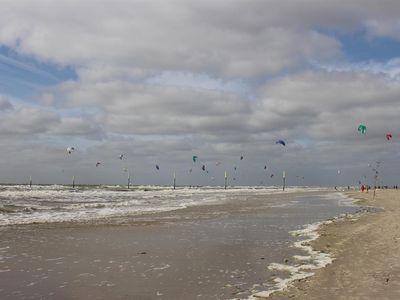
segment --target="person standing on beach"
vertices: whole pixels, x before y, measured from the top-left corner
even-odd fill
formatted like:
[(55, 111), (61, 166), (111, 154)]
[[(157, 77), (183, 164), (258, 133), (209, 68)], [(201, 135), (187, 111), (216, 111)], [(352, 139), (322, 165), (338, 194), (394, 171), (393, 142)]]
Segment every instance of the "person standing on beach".
[(365, 186), (363, 184), (361, 187), (361, 192), (364, 192), (365, 188)]

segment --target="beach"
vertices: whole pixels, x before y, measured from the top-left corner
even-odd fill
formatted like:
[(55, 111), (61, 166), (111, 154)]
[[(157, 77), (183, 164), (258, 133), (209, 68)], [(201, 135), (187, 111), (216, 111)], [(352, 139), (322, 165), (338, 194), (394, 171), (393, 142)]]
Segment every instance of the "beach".
[(195, 0), (145, 1), (1, 0), (0, 17), (0, 300), (92, 300), (163, 300), (400, 299), (400, 193), (398, 189), (400, 174), (400, 92), (400, 0), (359, 0), (337, 1), (320, 0), (202, 1)]
[[(217, 190), (149, 191), (140, 196), (140, 192), (130, 191), (131, 196), (115, 194), (113, 198), (122, 199), (137, 196), (132, 205), (144, 206), (141, 199), (147, 203), (145, 213), (129, 215), (123, 214), (116, 216), (113, 212), (120, 211), (120, 202), (115, 209), (91, 201), (93, 194), (102, 201), (98, 194), (104, 192), (89, 190), (81, 191), (75, 201), (80, 205), (73, 205), (72, 200), (66, 204), (68, 191), (54, 196), (54, 190), (33, 192), (28, 200), (24, 200), (29, 193), (9, 189), (6, 196), (14, 197), (21, 207), (35, 207), (35, 211), (2, 214), (4, 224), (11, 222), (16, 224), (0, 226), (0, 299), (7, 299), (230, 299), (248, 299), (259, 293), (278, 289), (276, 279), (289, 280), (298, 273), (291, 274), (280, 268), (270, 269), (271, 265), (287, 267), (297, 264), (295, 257), (301, 255), (312, 255), (304, 264), (311, 270), (303, 270), (307, 273), (330, 258), (312, 254), (293, 245), (314, 233), (315, 224), (340, 216), (356, 213), (361, 209), (353, 205), (351, 199), (333, 190), (325, 189), (299, 189), (289, 188), (285, 193), (278, 190), (258, 189)], [(206, 200), (180, 208), (172, 207), (164, 211), (157, 211), (158, 204), (171, 201), (176, 207), (179, 201), (190, 203), (199, 198)], [(111, 215), (106, 218), (95, 219), (86, 217), (94, 214), (93, 207), (100, 211), (97, 215)], [(306, 236), (297, 236), (289, 232), (306, 231)], [(77, 221), (57, 222), (62, 218), (68, 221), (71, 214)], [(89, 206), (83, 204), (86, 195), (90, 195)], [(35, 223), (26, 223), (30, 215), (34, 215)], [(34, 205), (37, 201), (46, 202), (44, 206)], [(213, 201), (207, 200), (211, 193), (215, 196)], [(151, 207), (155, 207), (152, 213), (147, 212)], [(125, 210), (135, 210), (133, 206)]]
[(368, 193), (353, 192), (348, 195), (356, 199), (361, 206), (370, 206), (383, 209), (382, 211), (370, 213), (366, 212), (354, 217), (350, 217), (322, 226), (319, 231), (320, 237), (311, 244), (314, 249), (331, 254), (334, 258), (334, 262), (324, 268), (313, 271), (315, 275), (298, 281), (290, 288), (282, 292), (273, 294), (269, 299), (400, 299), (400, 231), (399, 227), (400, 213), (400, 192), (396, 190), (377, 190), (375, 200), (373, 200), (373, 190)]

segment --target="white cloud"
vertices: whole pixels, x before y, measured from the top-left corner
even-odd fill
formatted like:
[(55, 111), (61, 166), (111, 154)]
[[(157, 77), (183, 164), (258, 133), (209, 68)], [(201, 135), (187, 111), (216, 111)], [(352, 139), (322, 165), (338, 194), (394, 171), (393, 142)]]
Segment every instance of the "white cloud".
[(395, 16), (397, 17), (384, 20), (386, 19), (381, 19), (377, 20), (377, 19), (368, 20), (366, 23), (366, 27), (371, 37), (388, 37), (393, 38), (397, 40), (400, 40), (400, 20), (399, 16)]
[(181, 72), (162, 72), (161, 74), (148, 78), (145, 82), (152, 85), (170, 86), (186, 88), (190, 88), (196, 90), (205, 90), (218, 91), (237, 94), (242, 95), (247, 95), (251, 93), (250, 87), (242, 80), (223, 80), (211, 77), (206, 74), (187, 73)]
[(16, 110), (3, 112), (0, 115), (0, 135), (28, 135), (44, 133), (49, 131), (51, 127), (55, 125), (60, 121), (58, 115), (52, 112), (47, 112), (32, 108), (24, 108)]
[[(363, 72), (333, 71), (319, 70), (302, 72), (271, 81), (260, 87), (256, 93), (254, 99), (248, 99), (240, 95), (218, 91), (165, 86), (146, 85), (119, 81), (102, 83), (68, 83), (59, 87), (58, 93), (68, 107), (95, 107), (99, 112), (95, 121), (100, 123), (106, 132), (124, 134), (156, 135), (160, 134), (173, 135), (187, 134), (219, 139), (243, 140), (242, 136), (266, 134), (268, 140), (282, 136), (295, 140), (302, 136), (318, 140), (333, 140), (340, 139), (346, 141), (354, 136), (348, 132), (353, 132), (360, 122), (367, 122), (377, 129), (371, 131), (370, 137), (396, 126), (397, 103), (400, 92), (400, 81), (392, 80), (383, 75)], [(388, 129), (384, 129), (383, 122)]]
[[(228, 76), (252, 76), (277, 72), (283, 69), (299, 66), (311, 60), (331, 60), (340, 56), (340, 45), (335, 39), (317, 32), (304, 26), (300, 27), (294, 24), (268, 22), (269, 9), (262, 3), (250, 4), (248, 10), (255, 18), (241, 18), (226, 14), (236, 7), (238, 16), (245, 2), (237, 1), (230, 3), (216, 5), (215, 10), (205, 14), (200, 11), (210, 9), (207, 3), (200, 5), (185, 1), (158, 2), (148, 1), (122, 2), (123, 6), (108, 2), (62, 2), (38, 1), (31, 5), (17, 1), (7, 3), (2, 3), (3, 8), (0, 14), (0, 43), (16, 49), (21, 53), (33, 56), (41, 60), (83, 68), (86, 76), (93, 76), (92, 67), (98, 69), (99, 65), (105, 65), (105, 72), (113, 72), (113, 68), (120, 69), (127, 66), (133, 69), (158, 70), (175, 70), (213, 73)], [(243, 30), (246, 26), (257, 27), (257, 30)], [(213, 19), (219, 16), (219, 22)]]
[(292, 131), (291, 136), (307, 136), (319, 140), (341, 140), (345, 142), (354, 137), (355, 130), (360, 122), (367, 122), (371, 127), (369, 138), (381, 134), (390, 128), (397, 130), (396, 114), (400, 113), (397, 103), (400, 92), (400, 81), (389, 80), (384, 76), (364, 73), (346, 72), (333, 72), (320, 71), (316, 72), (307, 72), (285, 78), (267, 85), (260, 90), (261, 107), (255, 115), (255, 119), (263, 119), (266, 127), (281, 126)]
[(12, 104), (7, 98), (7, 97), (0, 95), (0, 111), (9, 110), (13, 109), (13, 105)]
[(203, 91), (184, 88), (133, 84), (125, 82), (108, 82), (104, 83), (89, 84), (69, 83), (61, 87), (65, 104), (72, 107), (93, 106), (100, 110), (98, 121), (112, 132), (128, 134), (166, 134), (193, 133), (230, 131), (237, 130), (243, 127), (250, 112), (250, 102), (236, 95), (213, 91), (203, 90)]
[(3, 1), (0, 16), (0, 43), (15, 49), (21, 53), (33, 56), (40, 60), (74, 66), (83, 77), (97, 79), (102, 77), (100, 70), (109, 75), (119, 76), (126, 74), (139, 77), (148, 72), (173, 70), (187, 72), (202, 72), (231, 77), (252, 77), (301, 66), (311, 61), (325, 62), (341, 57), (340, 43), (330, 36), (320, 33), (320, 29), (340, 30), (346, 32), (365, 29), (369, 35), (399, 38), (398, 33), (400, 6), (396, 1), (385, 0), (378, 3), (372, 0), (354, 0), (343, 3), (315, 0), (303, 0), (294, 2), (276, 1), (192, 1), (188, 0), (162, 1), (56, 1), (41, 0), (30, 3), (25, 1)]
[(83, 136), (89, 139), (100, 139), (104, 137), (104, 133), (98, 123), (89, 116), (85, 117), (63, 117), (60, 121), (60, 123), (55, 126), (50, 128), (48, 133), (51, 135), (60, 136)]

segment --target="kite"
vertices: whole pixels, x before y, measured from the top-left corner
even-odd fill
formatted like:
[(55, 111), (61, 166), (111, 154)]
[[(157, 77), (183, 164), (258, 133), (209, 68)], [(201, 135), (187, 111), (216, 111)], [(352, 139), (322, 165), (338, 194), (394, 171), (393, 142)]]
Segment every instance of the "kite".
[(66, 150), (68, 154), (71, 154), (74, 150), (75, 152), (75, 148), (73, 147), (68, 147)]
[(217, 163), (216, 161), (216, 166), (218, 166), (222, 163), (218, 161)]
[(264, 167), (264, 170), (268, 169), (267, 168), (266, 164)]
[(155, 164), (157, 165), (155, 166), (158, 171), (159, 169), (159, 165)]
[(274, 177), (274, 174), (272, 174), (271, 173), (270, 178)]
[(361, 124), (358, 126), (358, 130), (361, 134), (365, 134), (367, 132), (367, 128), (365, 124)]
[(244, 160), (242, 159), (244, 158), (242, 154), (240, 157), (240, 160)]
[(102, 164), (100, 162), (96, 162), (96, 167), (98, 167)]
[(124, 154), (121, 154), (119, 157), (120, 161), (121, 160), (124, 158)]
[(341, 172), (342, 171), (338, 170), (337, 173), (340, 174)]
[(276, 141), (276, 144), (280, 144), (284, 146), (286, 146), (286, 144), (283, 140), (280, 140)]
[(202, 165), (202, 170), (205, 171), (205, 165)]
[(386, 137), (387, 140), (391, 140), (392, 138), (392, 134), (391, 133), (387, 133), (386, 136)]
[(198, 158), (198, 156), (193, 156), (192, 158), (193, 162), (197, 162), (196, 161)]
[(193, 172), (192, 171), (192, 169), (189, 169), (189, 173)]

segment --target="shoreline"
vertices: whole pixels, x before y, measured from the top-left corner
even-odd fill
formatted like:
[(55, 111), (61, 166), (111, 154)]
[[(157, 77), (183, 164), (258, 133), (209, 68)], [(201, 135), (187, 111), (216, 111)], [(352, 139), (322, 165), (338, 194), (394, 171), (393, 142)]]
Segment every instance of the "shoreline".
[(321, 221), (304, 225), (302, 229), (294, 230), (289, 232), (290, 235), (297, 238), (301, 238), (293, 243), (292, 248), (298, 249), (304, 253), (301, 255), (297, 255), (293, 256), (293, 262), (298, 262), (295, 264), (278, 263), (276, 262), (272, 263), (268, 266), (268, 270), (279, 271), (289, 272), (291, 276), (282, 278), (278, 277), (274, 279), (275, 283), (274, 287), (265, 291), (259, 292), (251, 296), (248, 300), (271, 299), (271, 295), (278, 295), (284, 292), (298, 281), (314, 276), (314, 271), (323, 268), (332, 263), (335, 259), (330, 253), (316, 249), (313, 245), (317, 242), (320, 237), (320, 231), (323, 226), (327, 226), (332, 223), (342, 221), (349, 217), (354, 218), (358, 215), (365, 213), (365, 208), (352, 197), (345, 193), (341, 192), (340, 194), (343, 198), (343, 201), (349, 201), (352, 203), (343, 205), (358, 207), (359, 211), (351, 214), (343, 214)]
[(293, 280), (285, 289), (273, 293), (266, 297), (256, 297), (255, 299), (364, 299), (400, 299), (400, 260), (397, 256), (400, 250), (400, 233), (397, 221), (400, 217), (400, 192), (393, 190), (377, 190), (375, 200), (372, 199), (373, 193), (347, 192), (343, 193), (354, 200), (354, 203), (362, 208), (360, 212), (353, 215), (348, 215), (330, 222), (323, 222), (316, 231), (319, 236), (308, 244), (313, 250), (323, 254), (327, 254), (332, 258), (333, 262), (319, 269), (313, 270), (314, 275)]

